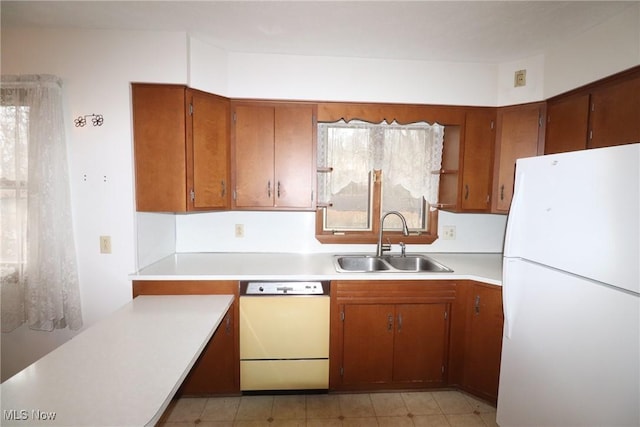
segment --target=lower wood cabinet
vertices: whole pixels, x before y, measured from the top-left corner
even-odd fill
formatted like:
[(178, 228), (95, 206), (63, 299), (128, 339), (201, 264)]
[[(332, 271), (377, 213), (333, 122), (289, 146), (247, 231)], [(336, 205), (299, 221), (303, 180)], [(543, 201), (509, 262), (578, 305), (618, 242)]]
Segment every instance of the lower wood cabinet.
[(133, 281), (133, 296), (144, 295), (167, 295), (230, 294), (234, 295), (235, 299), (226, 315), (187, 376), (177, 393), (182, 396), (227, 395), (240, 394), (239, 367), (239, 308), (238, 304), (239, 286), (238, 281)]
[(332, 283), (332, 299), (334, 303), (332, 314), (330, 377), (330, 388), (334, 390), (365, 390), (438, 387), (446, 384), (446, 370), (448, 350), (450, 305), (455, 297), (453, 285), (443, 282), (425, 284), (417, 281), (388, 282), (376, 281), (354, 281)]
[(456, 285), (456, 300), (452, 308), (449, 370), (448, 385), (454, 386), (495, 404), (497, 402), (502, 340), (503, 320), (502, 297), (502, 287), (473, 281), (462, 281)]
[(503, 323), (501, 287), (472, 281), (342, 281), (332, 282), (332, 298), (330, 350), (330, 391), (362, 390), (425, 389), (444, 387), (456, 387), (493, 403), (497, 402)]

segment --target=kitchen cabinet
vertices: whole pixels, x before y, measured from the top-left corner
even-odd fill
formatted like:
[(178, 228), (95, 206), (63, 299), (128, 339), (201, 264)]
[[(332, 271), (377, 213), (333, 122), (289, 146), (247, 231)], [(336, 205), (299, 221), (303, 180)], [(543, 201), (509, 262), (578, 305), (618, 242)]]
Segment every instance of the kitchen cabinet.
[(542, 145), (544, 130), (545, 103), (540, 102), (509, 107), (502, 107), (498, 109), (497, 116), (496, 143), (492, 205), (492, 213), (505, 213), (509, 211), (514, 188), (515, 166), (517, 158), (531, 157), (539, 154), (539, 149)]
[(548, 154), (625, 144), (640, 141), (640, 66), (636, 68), (601, 80), (565, 94), (561, 94), (547, 101), (547, 124), (544, 153)]
[(197, 281), (133, 281), (133, 296), (144, 295), (187, 295), (210, 294), (225, 294), (234, 295), (235, 299), (225, 317), (197, 360), (178, 391), (180, 395), (240, 394), (239, 336), (239, 307), (238, 303), (239, 285), (238, 281)]
[(503, 315), (501, 287), (474, 282), (469, 282), (469, 291), (465, 306), (466, 324), (466, 341), (464, 359), (464, 372), (461, 386), (466, 390), (495, 403), (497, 399), (502, 343), (502, 333), (504, 319)]
[(315, 125), (316, 109), (314, 105), (300, 103), (234, 102), (232, 107), (233, 123), (233, 170), (234, 184), (233, 207), (237, 209), (256, 209), (315, 210), (315, 140), (316, 130)]
[(587, 144), (590, 95), (585, 93), (548, 101), (547, 106), (547, 112), (545, 144), (544, 153), (549, 154), (565, 152), (585, 149)]
[(443, 148), (442, 167), (440, 175), (439, 204), (442, 209), (457, 212), (488, 212), (491, 207), (493, 156), (495, 136), (496, 108), (474, 108), (466, 110), (464, 126), (446, 126)]
[(438, 387), (446, 384), (449, 331), (449, 311), (454, 292), (450, 284), (443, 282), (425, 284), (418, 281), (389, 282), (363, 281), (339, 282), (332, 283), (332, 299), (333, 303), (330, 369), (330, 390), (363, 390)]
[(229, 208), (229, 135), (230, 105), (228, 99), (179, 85), (133, 83), (132, 88), (132, 99), (136, 193), (136, 207), (138, 211), (153, 212), (180, 212), (225, 209)]
[(495, 109), (475, 109), (467, 112), (466, 117), (463, 151), (461, 205), (463, 212), (476, 211), (489, 211), (491, 206), (492, 179), (493, 167), (493, 156), (495, 140), (495, 133), (496, 113)]
[(640, 72), (636, 72), (636, 76), (613, 84), (594, 89), (591, 94), (591, 104), (588, 148), (596, 148), (631, 143), (640, 141)]

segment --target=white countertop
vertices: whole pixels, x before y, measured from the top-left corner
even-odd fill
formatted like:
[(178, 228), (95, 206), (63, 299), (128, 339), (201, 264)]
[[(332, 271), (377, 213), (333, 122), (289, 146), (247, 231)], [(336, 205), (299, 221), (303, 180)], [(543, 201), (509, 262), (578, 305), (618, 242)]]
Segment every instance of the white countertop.
[[(193, 295), (189, 296), (139, 296), (102, 321), (92, 326), (0, 385), (3, 416), (0, 425), (92, 426), (134, 426), (155, 425), (234, 300), (232, 295)], [(43, 414), (47, 416), (54, 412), (55, 418), (43, 419)]]
[(454, 270), (449, 273), (408, 273), (404, 272), (394, 273), (387, 272), (365, 273), (338, 273), (333, 265), (334, 254), (325, 253), (305, 254), (279, 253), (177, 253), (166, 257), (130, 276), (131, 280), (403, 280), (455, 280), (468, 279), (501, 286), (502, 280), (502, 254), (496, 253), (427, 253), (423, 254)]

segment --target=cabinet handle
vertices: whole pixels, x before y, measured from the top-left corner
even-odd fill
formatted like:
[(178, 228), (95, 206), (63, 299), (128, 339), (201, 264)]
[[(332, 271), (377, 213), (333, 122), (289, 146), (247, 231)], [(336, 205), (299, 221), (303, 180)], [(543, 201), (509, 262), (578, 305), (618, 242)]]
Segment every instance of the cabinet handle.
[(281, 185), (279, 180), (277, 183), (277, 197), (280, 198), (280, 191)]
[(465, 200), (468, 200), (469, 194), (469, 185), (467, 184), (465, 184)]
[(500, 200), (504, 200), (504, 185), (505, 184), (501, 185), (500, 190)]
[(399, 314), (398, 315), (398, 332), (401, 332), (402, 328), (403, 321), (401, 313)]
[(271, 198), (271, 183), (269, 179), (267, 189), (268, 197)]
[(226, 185), (224, 180), (222, 181), (221, 182), (221, 195), (223, 198), (226, 194)]
[(476, 295), (474, 305), (474, 310), (476, 315), (478, 315), (480, 312), (480, 296), (478, 295)]
[(390, 313), (388, 316), (388, 323), (387, 327), (388, 331), (391, 331), (393, 328), (393, 317)]

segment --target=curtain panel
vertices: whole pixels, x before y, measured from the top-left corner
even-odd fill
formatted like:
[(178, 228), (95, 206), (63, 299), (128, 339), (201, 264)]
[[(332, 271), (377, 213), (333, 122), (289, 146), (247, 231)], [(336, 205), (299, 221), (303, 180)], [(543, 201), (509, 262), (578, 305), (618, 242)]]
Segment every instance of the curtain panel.
[(82, 327), (82, 319), (76, 256), (72, 224), (69, 183), (62, 103), (62, 81), (57, 77), (45, 75), (3, 76), (0, 87), (0, 107), (2, 111), (2, 128), (0, 133), (2, 156), (0, 179), (2, 191), (1, 289), (2, 331), (8, 332), (26, 322), (31, 329), (50, 331), (54, 329), (68, 327), (75, 331)]

